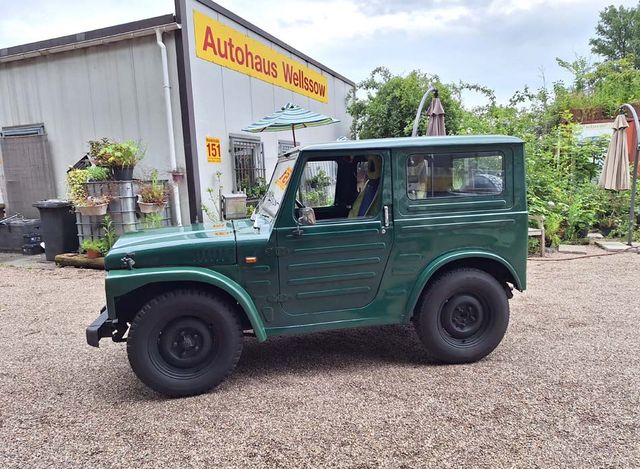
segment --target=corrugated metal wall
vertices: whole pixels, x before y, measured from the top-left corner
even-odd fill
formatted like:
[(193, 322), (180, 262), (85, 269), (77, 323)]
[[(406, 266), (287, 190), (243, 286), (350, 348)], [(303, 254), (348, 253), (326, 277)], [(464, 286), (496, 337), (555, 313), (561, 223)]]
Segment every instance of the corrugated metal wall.
[[(53, 164), (56, 194), (62, 198), (66, 192), (66, 169), (88, 151), (87, 140), (105, 136), (117, 139), (131, 139), (143, 142), (147, 149), (146, 157), (136, 170), (136, 178), (157, 167), (161, 172), (170, 170), (167, 130), (165, 125), (161, 56), (154, 36), (146, 37), (35, 58), (0, 64), (0, 127), (43, 122), (48, 137)], [(185, 167), (174, 38), (173, 33), (164, 33), (168, 54), (178, 166)], [(183, 214), (188, 214), (186, 187), (181, 187)]]

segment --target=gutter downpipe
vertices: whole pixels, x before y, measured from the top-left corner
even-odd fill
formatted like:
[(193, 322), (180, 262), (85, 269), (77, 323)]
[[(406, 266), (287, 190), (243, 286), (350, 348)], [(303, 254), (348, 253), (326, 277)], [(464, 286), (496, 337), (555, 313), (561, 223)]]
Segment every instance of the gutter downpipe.
[(635, 219), (635, 202), (637, 189), (638, 169), (640, 149), (640, 137), (639, 139), (640, 126), (638, 116), (634, 108), (629, 104), (626, 103), (620, 106), (620, 110), (622, 111), (626, 108), (632, 116), (634, 121), (636, 136), (635, 155), (633, 173), (633, 179), (631, 193), (631, 202), (629, 220), (628, 245), (632, 247), (633, 237), (633, 230)]
[[(159, 28), (155, 30), (157, 44), (161, 51), (163, 78), (163, 83), (165, 107), (165, 113), (167, 128), (167, 133), (169, 141), (169, 151), (171, 170), (176, 172), (177, 168), (177, 163), (175, 147), (175, 137), (173, 127), (173, 120), (170, 91), (167, 51), (162, 39), (162, 32)], [(178, 226), (182, 226), (182, 220), (179, 189), (178, 183), (175, 180), (172, 185), (172, 204), (174, 208), (177, 224)]]
[(412, 132), (412, 138), (417, 136), (420, 117), (425, 103), (428, 95), (433, 91), (436, 98), (438, 91), (435, 87), (430, 87), (426, 93), (423, 96), (419, 105), (414, 122)]

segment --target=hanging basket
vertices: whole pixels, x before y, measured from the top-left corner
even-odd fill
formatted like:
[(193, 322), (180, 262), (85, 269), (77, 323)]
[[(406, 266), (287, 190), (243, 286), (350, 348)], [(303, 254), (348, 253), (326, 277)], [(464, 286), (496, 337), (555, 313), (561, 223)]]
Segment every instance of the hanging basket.
[(161, 212), (165, 207), (166, 206), (166, 202), (160, 203), (162, 204), (156, 203), (152, 203), (138, 202), (138, 206), (140, 210), (140, 212), (144, 214), (155, 213)]
[(87, 206), (76, 206), (77, 210), (84, 216), (101, 216), (106, 215), (108, 206), (108, 202), (103, 204)]

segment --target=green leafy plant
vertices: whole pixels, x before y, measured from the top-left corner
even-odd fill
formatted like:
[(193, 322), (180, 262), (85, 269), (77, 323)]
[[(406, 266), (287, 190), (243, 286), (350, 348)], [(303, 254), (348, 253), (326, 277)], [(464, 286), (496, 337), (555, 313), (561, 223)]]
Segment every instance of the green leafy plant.
[(311, 188), (316, 189), (322, 189), (332, 184), (332, 180), (322, 168), (317, 173), (307, 181)]
[(99, 182), (109, 180), (111, 177), (111, 172), (108, 167), (98, 166), (91, 166), (83, 170), (87, 172), (87, 182), (93, 181), (94, 182)]
[(88, 142), (90, 149), (88, 155), (94, 164), (101, 166), (109, 166), (102, 155), (101, 156), (101, 151), (106, 147), (115, 143), (116, 142), (108, 138), (104, 137), (96, 140), (89, 140)]
[(216, 173), (216, 181), (217, 189), (210, 187), (206, 189), (211, 206), (205, 203), (201, 203), (201, 208), (205, 216), (212, 222), (216, 222), (223, 221), (221, 206), (222, 194), (223, 184), (222, 186), (221, 179), (222, 173), (218, 170)]
[(246, 180), (243, 181), (240, 186), (242, 191), (245, 193), (248, 199), (258, 199), (262, 198), (268, 189), (268, 186), (263, 178), (256, 178), (255, 184), (251, 184)]
[(102, 221), (103, 237), (105, 248), (105, 255), (113, 246), (118, 238), (112, 218), (108, 215), (105, 215)]
[(143, 203), (149, 203), (158, 205), (162, 205), (166, 203), (168, 195), (168, 186), (158, 180), (158, 171), (154, 169), (151, 173), (150, 181), (143, 184), (139, 191), (140, 198)]
[(109, 251), (103, 238), (96, 240), (85, 239), (81, 244), (81, 248), (83, 252), (93, 251), (102, 254), (100, 255), (104, 255)]
[(85, 184), (88, 180), (89, 174), (86, 169), (72, 169), (67, 174), (68, 198), (75, 205), (82, 205), (82, 204), (88, 196)]
[(139, 144), (132, 140), (119, 143), (110, 143), (101, 148), (98, 154), (99, 161), (103, 164), (113, 167), (133, 167), (144, 158), (144, 151)]
[(145, 230), (158, 228), (162, 227), (162, 223), (163, 219), (161, 213), (149, 213), (144, 216), (142, 220), (142, 225)]

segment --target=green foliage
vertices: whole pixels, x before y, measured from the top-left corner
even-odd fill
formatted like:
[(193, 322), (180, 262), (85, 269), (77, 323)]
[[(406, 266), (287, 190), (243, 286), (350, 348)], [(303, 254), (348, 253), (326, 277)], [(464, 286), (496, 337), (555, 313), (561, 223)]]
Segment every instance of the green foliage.
[(241, 183), (241, 189), (246, 195), (248, 199), (258, 199), (262, 198), (268, 189), (268, 185), (263, 178), (257, 178), (254, 184), (251, 184), (246, 180)]
[[(368, 138), (377, 138), (410, 136), (417, 109), (424, 93), (432, 86), (437, 87), (442, 104), (446, 111), (445, 118), (445, 124), (448, 133), (457, 134), (459, 129), (458, 122), (461, 112), (461, 106), (458, 100), (454, 99), (455, 87), (440, 82), (438, 76), (424, 73), (416, 69), (405, 76), (393, 75), (386, 67), (379, 67), (374, 69), (369, 77), (358, 84), (356, 90), (350, 93), (348, 99), (348, 111), (353, 118), (351, 132), (353, 137)], [(427, 110), (430, 103), (430, 96), (420, 121), (419, 134), (424, 134), (427, 124)]]
[(600, 55), (609, 60), (616, 60), (631, 57), (635, 62), (635, 66), (640, 68), (640, 4), (635, 8), (626, 8), (622, 6), (617, 7), (610, 5), (600, 12), (600, 19), (596, 27), (596, 37), (590, 39), (589, 43), (592, 47), (592, 52)]
[(67, 174), (68, 198), (75, 205), (82, 205), (88, 194), (86, 188), (85, 184), (88, 180), (89, 174), (86, 169), (72, 169)]
[(92, 159), (95, 164), (100, 164), (101, 160), (100, 154), (103, 148), (107, 146), (115, 143), (115, 141), (105, 137), (97, 140), (92, 140), (88, 141), (90, 149), (88, 155)]
[(149, 213), (144, 216), (142, 220), (142, 225), (145, 230), (158, 228), (162, 227), (162, 215), (159, 213)]
[(102, 220), (103, 238), (105, 250), (104, 253), (105, 255), (113, 246), (118, 238), (112, 219), (109, 215), (105, 215)]
[(144, 151), (139, 144), (132, 140), (119, 143), (111, 143), (107, 144), (100, 149), (98, 153), (96, 164), (103, 166), (120, 167), (134, 167), (144, 156)]
[(149, 182), (143, 183), (139, 190), (139, 194), (142, 202), (160, 205), (166, 203), (168, 195), (168, 187), (162, 182), (158, 181), (158, 171), (154, 169), (151, 173)]
[(317, 173), (317, 174), (312, 177), (307, 181), (310, 187), (316, 189), (322, 189), (332, 184), (332, 180), (322, 168)]
[(83, 252), (93, 251), (98, 252), (102, 255), (105, 255), (108, 251), (105, 241), (102, 239), (96, 240), (92, 240), (88, 239), (81, 242), (81, 248)]
[(96, 166), (91, 166), (83, 170), (87, 172), (87, 182), (91, 181), (96, 182), (105, 181), (111, 179), (111, 172), (108, 167)]

